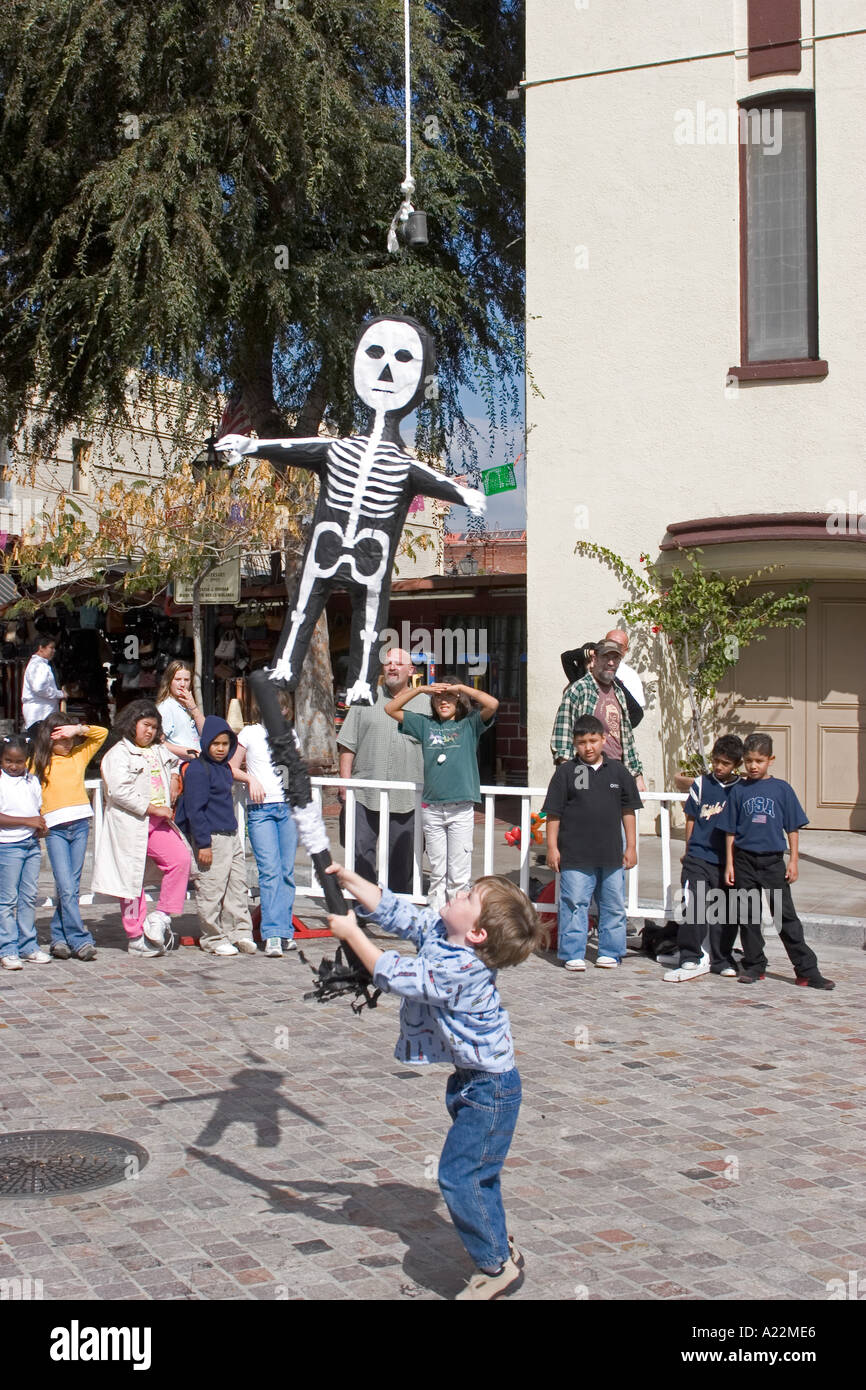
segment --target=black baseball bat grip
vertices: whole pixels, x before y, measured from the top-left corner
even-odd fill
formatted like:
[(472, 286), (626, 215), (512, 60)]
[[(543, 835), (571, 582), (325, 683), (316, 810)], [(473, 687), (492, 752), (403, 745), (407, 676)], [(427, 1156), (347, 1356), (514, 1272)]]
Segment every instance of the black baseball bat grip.
[(316, 875), (323, 889), (327, 909), (330, 914), (339, 915), (345, 915), (349, 910), (336, 876), (325, 873), (326, 868), (333, 862), (329, 851), (325, 850), (316, 853), (311, 856)]

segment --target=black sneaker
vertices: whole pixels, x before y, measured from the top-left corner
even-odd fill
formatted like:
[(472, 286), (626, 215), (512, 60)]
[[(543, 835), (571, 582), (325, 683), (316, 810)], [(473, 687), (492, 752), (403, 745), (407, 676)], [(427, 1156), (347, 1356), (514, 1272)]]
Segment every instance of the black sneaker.
[(87, 962), (95, 960), (97, 955), (95, 945), (91, 944), (86, 944), (74, 952), (74, 958), (78, 960)]
[(62, 942), (51, 943), (49, 949), (51, 954), (55, 959), (64, 960), (68, 960), (72, 954), (68, 945)]
[(823, 990), (833, 990), (835, 987), (835, 982), (820, 975), (820, 973), (815, 974), (807, 977), (797, 977), (796, 982), (797, 986), (810, 987)]
[(765, 980), (765, 974), (760, 972), (741, 971), (738, 978), (738, 982), (742, 984), (753, 984)]

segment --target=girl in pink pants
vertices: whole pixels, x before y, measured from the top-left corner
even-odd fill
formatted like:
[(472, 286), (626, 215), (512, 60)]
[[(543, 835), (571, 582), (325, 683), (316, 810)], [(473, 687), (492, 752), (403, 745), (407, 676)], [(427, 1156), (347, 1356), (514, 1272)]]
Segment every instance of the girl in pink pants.
[[(121, 711), (113, 730), (117, 740), (102, 760), (101, 773), (106, 795), (105, 810), (94, 864), (93, 891), (118, 897), (130, 955), (158, 957), (175, 945), (170, 919), (183, 911), (191, 864), (191, 850), (173, 821), (173, 805), (180, 791), (177, 757), (163, 746), (161, 719), (157, 706), (150, 700), (137, 700)], [(144, 886), (145, 867), (150, 858), (163, 873), (157, 908), (148, 914)]]
[[(172, 823), (150, 815), (147, 836), (146, 858), (152, 860), (163, 875), (156, 912), (170, 918), (181, 914), (184, 908), (191, 863), (190, 849)], [(123, 926), (129, 938), (136, 939), (146, 933), (147, 906), (146, 894), (143, 888), (137, 899), (121, 898), (120, 903)]]

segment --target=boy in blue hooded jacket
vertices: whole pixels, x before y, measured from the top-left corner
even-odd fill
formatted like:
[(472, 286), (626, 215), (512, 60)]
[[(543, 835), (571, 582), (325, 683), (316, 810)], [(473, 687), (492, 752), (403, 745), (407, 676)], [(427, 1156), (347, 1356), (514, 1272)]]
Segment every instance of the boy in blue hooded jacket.
[(182, 815), (194, 847), (199, 873), (196, 889), (196, 900), (201, 926), (200, 946), (203, 951), (222, 956), (256, 952), (247, 900), (246, 870), (232, 796), (233, 776), (229, 761), (237, 747), (237, 738), (224, 719), (208, 715), (201, 731), (201, 755), (187, 767), (184, 783)]

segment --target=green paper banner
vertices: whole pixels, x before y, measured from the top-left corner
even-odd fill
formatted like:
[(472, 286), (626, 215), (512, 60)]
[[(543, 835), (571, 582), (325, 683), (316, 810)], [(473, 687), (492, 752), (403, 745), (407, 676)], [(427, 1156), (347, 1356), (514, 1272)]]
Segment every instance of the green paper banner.
[(517, 486), (515, 477), (513, 464), (507, 464), (500, 467), (487, 470), (482, 473), (482, 482), (484, 493), (488, 496), (510, 490), (515, 490)]

